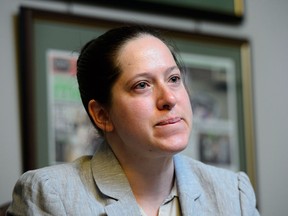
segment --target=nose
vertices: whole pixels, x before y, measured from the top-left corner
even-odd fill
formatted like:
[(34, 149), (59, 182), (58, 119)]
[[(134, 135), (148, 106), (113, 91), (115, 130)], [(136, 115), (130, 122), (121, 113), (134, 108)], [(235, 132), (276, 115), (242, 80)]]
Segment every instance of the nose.
[(157, 94), (157, 108), (160, 110), (171, 110), (176, 104), (176, 97), (173, 91), (166, 86), (167, 87), (163, 86), (159, 88)]

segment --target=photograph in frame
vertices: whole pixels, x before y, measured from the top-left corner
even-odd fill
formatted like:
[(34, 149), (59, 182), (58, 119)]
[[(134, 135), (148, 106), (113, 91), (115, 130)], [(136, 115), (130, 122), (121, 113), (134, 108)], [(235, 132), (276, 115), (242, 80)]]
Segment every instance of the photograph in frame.
[(83, 155), (91, 155), (95, 150), (96, 141), (99, 136), (91, 123), (89, 118), (82, 104), (76, 79), (76, 66), (78, 55), (76, 52), (60, 50), (51, 50), (47, 50), (47, 73), (49, 82), (48, 89), (48, 110), (51, 110), (51, 125), (49, 145), (49, 164), (54, 164), (73, 161)]
[(236, 85), (235, 66), (234, 62), (228, 58), (199, 55), (185, 53), (181, 53), (181, 58), (185, 65), (186, 71), (186, 84), (189, 92), (193, 113), (193, 127), (189, 145), (184, 153), (191, 157), (206, 163), (235, 171), (238, 171), (240, 165), (239, 156), (238, 126)]

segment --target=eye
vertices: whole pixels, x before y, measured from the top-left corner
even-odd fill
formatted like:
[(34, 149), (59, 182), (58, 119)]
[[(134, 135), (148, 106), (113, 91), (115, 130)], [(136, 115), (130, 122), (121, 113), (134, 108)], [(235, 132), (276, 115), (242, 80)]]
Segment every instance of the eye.
[(181, 81), (181, 77), (178, 75), (175, 75), (171, 76), (169, 81), (173, 83), (179, 83)]
[(149, 84), (147, 82), (142, 81), (138, 83), (134, 86), (134, 89), (146, 89), (144, 88), (149, 87)]

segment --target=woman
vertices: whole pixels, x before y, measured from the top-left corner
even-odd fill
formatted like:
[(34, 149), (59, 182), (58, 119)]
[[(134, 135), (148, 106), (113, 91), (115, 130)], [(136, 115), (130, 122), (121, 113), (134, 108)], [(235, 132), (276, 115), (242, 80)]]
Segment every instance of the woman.
[(183, 80), (183, 72), (172, 49), (158, 33), (145, 27), (137, 26), (130, 26), (113, 29), (86, 44), (82, 50), (77, 63), (77, 75), (82, 102), (93, 124), (105, 140), (99, 147), (93, 157), (87, 156), (81, 158), (72, 163), (44, 168), (24, 174), (17, 183), (14, 190), (12, 204), (7, 215), (141, 215), (238, 215), (259, 215), (255, 205), (255, 196), (248, 178), (245, 174), (232, 172), (205, 165), (192, 159), (177, 154), (187, 146), (192, 126), (192, 111), (188, 95)]

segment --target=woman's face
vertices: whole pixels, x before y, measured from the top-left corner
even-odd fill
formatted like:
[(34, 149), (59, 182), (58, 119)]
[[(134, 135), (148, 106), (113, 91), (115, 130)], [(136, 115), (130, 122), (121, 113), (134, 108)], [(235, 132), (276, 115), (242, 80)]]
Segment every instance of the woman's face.
[(190, 133), (192, 126), (192, 112), (188, 94), (184, 86), (181, 74), (175, 62), (171, 53), (165, 44), (160, 40), (152, 36), (144, 35), (130, 41), (121, 48), (117, 59), (121, 70), (121, 74), (112, 89), (112, 104), (109, 110), (109, 117), (113, 126), (112, 134), (113, 140), (110, 144), (114, 150), (127, 154), (139, 156), (172, 155), (184, 149), (188, 142)]

